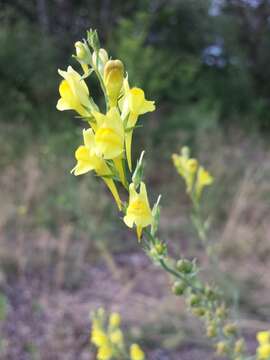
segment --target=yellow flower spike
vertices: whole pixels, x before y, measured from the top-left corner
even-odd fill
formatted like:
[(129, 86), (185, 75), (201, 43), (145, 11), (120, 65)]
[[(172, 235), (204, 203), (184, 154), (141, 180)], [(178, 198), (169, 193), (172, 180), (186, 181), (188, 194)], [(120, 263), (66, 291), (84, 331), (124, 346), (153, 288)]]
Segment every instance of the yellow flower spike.
[(198, 170), (196, 183), (195, 186), (195, 191), (197, 198), (200, 198), (202, 192), (205, 186), (208, 186), (212, 184), (214, 180), (214, 178), (210, 175), (208, 171), (206, 171), (201, 165)]
[(138, 344), (132, 344), (130, 348), (130, 359), (133, 360), (143, 360), (145, 359), (145, 355), (144, 353)]
[(270, 331), (261, 331), (257, 333), (256, 337), (259, 344), (262, 345), (270, 343)]
[(70, 65), (66, 71), (58, 70), (59, 74), (64, 78), (60, 84), (59, 91), (61, 98), (58, 100), (56, 108), (61, 111), (68, 110), (74, 110), (78, 113), (83, 117), (89, 117), (90, 113), (87, 109), (91, 107), (89, 96), (89, 91), (87, 86), (84, 80), (82, 80), (80, 74), (75, 71)]
[(111, 360), (113, 355), (113, 349), (108, 343), (107, 345), (101, 346), (98, 351), (97, 356), (97, 360)]
[(153, 218), (151, 210), (149, 204), (145, 184), (141, 181), (140, 188), (140, 193), (136, 193), (135, 186), (132, 182), (129, 187), (129, 204), (126, 213), (126, 215), (123, 220), (128, 227), (132, 228), (135, 223), (137, 230), (137, 234), (139, 242), (141, 240), (142, 229), (152, 224)]
[[(128, 131), (125, 138), (126, 150), (128, 165), (130, 170), (132, 170), (132, 163), (131, 150), (133, 130), (138, 120), (138, 116), (144, 114), (148, 112), (153, 112), (155, 109), (155, 105), (154, 101), (149, 101), (145, 99), (145, 95), (143, 90), (135, 87), (131, 89), (128, 89), (128, 93), (125, 100), (128, 104), (129, 110), (130, 112), (127, 124)], [(123, 107), (127, 107), (124, 104)]]
[(103, 158), (97, 156), (95, 152), (95, 139), (94, 134), (92, 128), (87, 130), (83, 130), (84, 145), (79, 146), (75, 153), (75, 157), (77, 161), (76, 165), (71, 171), (76, 176), (81, 175), (93, 170), (97, 173), (97, 175), (101, 176), (106, 184), (110, 190), (118, 206), (119, 210), (121, 210), (121, 200), (119, 196), (118, 191), (113, 180), (109, 178), (112, 174), (109, 168)]
[(115, 106), (105, 115), (98, 112), (94, 111), (92, 113), (97, 122), (97, 124), (95, 136), (96, 152), (98, 156), (102, 156), (106, 159), (113, 159), (117, 158), (121, 155), (123, 155), (124, 149), (124, 130), (123, 123), (120, 116), (119, 112)]
[(119, 60), (110, 60), (106, 62), (104, 69), (104, 80), (107, 93), (109, 99), (110, 107), (114, 107), (117, 105), (117, 101), (123, 84), (124, 74), (124, 68), (123, 63)]

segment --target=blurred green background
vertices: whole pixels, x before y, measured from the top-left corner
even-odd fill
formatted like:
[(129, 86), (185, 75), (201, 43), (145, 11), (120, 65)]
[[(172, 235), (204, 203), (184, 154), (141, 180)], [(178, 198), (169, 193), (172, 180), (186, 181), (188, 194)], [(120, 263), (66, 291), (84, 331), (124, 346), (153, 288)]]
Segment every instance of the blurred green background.
[[(191, 227), (189, 216), (190, 205), (182, 183), (172, 167), (170, 157), (184, 145), (190, 145), (194, 153), (216, 178), (215, 185), (207, 192), (204, 203), (205, 212), (211, 214), (211, 241), (217, 245), (221, 271), (216, 280), (222, 285), (235, 308), (240, 305), (240, 317), (248, 337), (269, 321), (270, 308), (269, 281), (270, 247), (269, 242), (270, 227), (268, 222), (270, 191), (269, 133), (270, 129), (270, 1), (264, 0), (124, 0), (0, 0), (0, 199), (0, 319), (1, 337), (0, 348), (4, 359), (89, 359), (88, 330), (87, 312), (100, 304), (122, 312), (132, 336), (141, 341), (153, 359), (190, 359), (200, 359), (202, 352), (210, 359), (210, 350), (202, 334), (186, 315), (183, 304), (169, 295), (167, 277), (153, 275), (154, 270), (138, 247), (134, 236), (125, 229), (107, 192), (92, 174), (77, 178), (68, 173), (74, 165), (74, 151), (80, 142), (83, 124), (69, 112), (56, 112), (60, 78), (56, 69), (77, 66), (71, 56), (74, 51), (74, 42), (83, 38), (89, 28), (97, 28), (103, 46), (113, 58), (121, 58), (129, 74), (130, 84), (144, 88), (148, 99), (156, 100), (157, 112), (142, 118), (143, 129), (136, 130), (136, 147), (134, 155), (142, 148), (146, 149), (147, 167), (146, 175), (153, 197), (163, 193), (161, 233), (169, 241), (171, 253), (198, 257), (208, 270), (209, 282), (215, 278)], [(90, 92), (97, 98), (101, 95), (96, 83), (89, 82)]]

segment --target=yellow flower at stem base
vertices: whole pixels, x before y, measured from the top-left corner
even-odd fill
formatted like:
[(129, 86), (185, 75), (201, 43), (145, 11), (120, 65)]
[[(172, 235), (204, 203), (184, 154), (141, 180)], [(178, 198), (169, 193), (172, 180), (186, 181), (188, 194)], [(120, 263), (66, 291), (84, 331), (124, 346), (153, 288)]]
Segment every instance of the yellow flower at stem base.
[(125, 112), (128, 107), (129, 111), (129, 115), (127, 123), (127, 131), (125, 139), (127, 159), (129, 168), (131, 171), (132, 167), (132, 163), (131, 150), (133, 130), (136, 125), (139, 115), (142, 115), (148, 112), (153, 112), (155, 109), (155, 105), (154, 101), (149, 101), (145, 99), (145, 95), (143, 90), (139, 88), (135, 87), (129, 90), (129, 88), (127, 80), (125, 80), (125, 100), (123, 106)]
[(145, 184), (141, 181), (140, 188), (140, 192), (138, 193), (136, 192), (134, 183), (131, 183), (129, 187), (129, 204), (126, 213), (126, 215), (123, 220), (128, 227), (132, 228), (135, 223), (137, 228), (137, 232), (138, 240), (140, 240), (142, 232), (142, 229), (152, 224), (153, 218), (151, 210), (149, 205), (147, 193)]
[(130, 348), (130, 359), (133, 360), (143, 360), (145, 359), (145, 355), (143, 351), (142, 350), (139, 345), (135, 344), (132, 344)]
[(75, 157), (77, 161), (76, 166), (72, 170), (75, 176), (81, 175), (93, 170), (97, 173), (97, 175), (101, 176), (108, 187), (110, 189), (120, 211), (121, 209), (121, 201), (116, 187), (114, 181), (109, 177), (112, 176), (111, 171), (105, 161), (105, 160), (97, 156), (95, 152), (95, 139), (94, 134), (92, 128), (87, 130), (83, 130), (84, 145), (79, 146), (75, 153)]
[(84, 80), (82, 80), (80, 74), (75, 71), (70, 65), (67, 70), (68, 71), (58, 70), (59, 74), (64, 78), (60, 84), (59, 91), (61, 98), (58, 100), (56, 108), (61, 111), (68, 110), (74, 110), (78, 113), (83, 117), (89, 117), (90, 113), (87, 109), (91, 107), (89, 96), (89, 91), (87, 86)]

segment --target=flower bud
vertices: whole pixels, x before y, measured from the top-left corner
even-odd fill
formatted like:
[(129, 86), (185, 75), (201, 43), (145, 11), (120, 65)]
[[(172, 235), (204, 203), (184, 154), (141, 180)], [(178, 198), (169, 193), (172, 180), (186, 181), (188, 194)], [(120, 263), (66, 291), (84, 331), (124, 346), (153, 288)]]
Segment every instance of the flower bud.
[(227, 311), (224, 305), (221, 306), (216, 309), (216, 316), (221, 319), (226, 317), (227, 313)]
[[(102, 48), (98, 50), (98, 60), (99, 58), (98, 65), (98, 70), (102, 75), (104, 71), (104, 67), (108, 60), (108, 55), (106, 50)], [(97, 53), (95, 50), (92, 55), (92, 59), (93, 67), (96, 67), (97, 63)]]
[(192, 295), (189, 299), (189, 304), (191, 307), (195, 307), (200, 304), (200, 297), (196, 295)]
[(173, 284), (172, 288), (172, 292), (176, 295), (180, 295), (179, 296), (183, 294), (186, 288), (186, 284), (182, 281), (177, 281)]
[(213, 324), (209, 324), (211, 325), (208, 325), (206, 330), (207, 332), (207, 336), (210, 338), (216, 337), (217, 335), (217, 330), (215, 325)]
[(195, 316), (202, 317), (206, 314), (206, 310), (204, 308), (200, 307), (201, 308), (196, 308), (192, 309), (192, 312)]
[(236, 333), (237, 329), (236, 325), (232, 323), (230, 323), (226, 324), (223, 328), (223, 332), (225, 336), (229, 336), (237, 334)]
[(111, 314), (109, 320), (109, 326), (112, 327), (119, 327), (121, 322), (121, 318), (119, 313), (114, 312), (114, 313)]
[(95, 51), (100, 48), (100, 44), (98, 35), (97, 30), (94, 30), (90, 29), (87, 33), (87, 39), (89, 44)]
[(84, 63), (89, 64), (90, 56), (90, 52), (87, 46), (87, 45), (80, 41), (77, 41), (74, 46), (75, 46), (77, 59), (83, 61)]
[(216, 346), (216, 351), (218, 355), (226, 355), (227, 351), (228, 351), (228, 347), (226, 343), (223, 341), (221, 341), (217, 343)]
[(104, 68), (104, 79), (108, 97), (110, 102), (110, 106), (116, 106), (118, 97), (122, 87), (124, 78), (124, 68), (123, 63), (119, 60), (108, 60)]
[(212, 301), (216, 299), (217, 297), (217, 295), (213, 288), (212, 288), (208, 285), (207, 284), (204, 290), (205, 294), (205, 296), (206, 296), (208, 300)]
[(193, 269), (193, 265), (192, 262), (186, 259), (180, 259), (179, 261), (178, 259), (176, 266), (177, 270), (186, 274), (187, 274), (191, 273)]
[(182, 147), (181, 151), (181, 155), (187, 159), (188, 159), (190, 155), (190, 151), (189, 147), (185, 146), (183, 147)]
[(245, 348), (245, 342), (243, 338), (240, 339), (235, 342), (234, 351), (236, 354), (240, 354), (244, 352)]

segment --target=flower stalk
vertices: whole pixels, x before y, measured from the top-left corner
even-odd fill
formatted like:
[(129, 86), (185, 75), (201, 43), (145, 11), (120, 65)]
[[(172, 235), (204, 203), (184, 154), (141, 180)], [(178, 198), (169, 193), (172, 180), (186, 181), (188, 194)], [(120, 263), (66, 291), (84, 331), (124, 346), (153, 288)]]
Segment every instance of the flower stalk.
[[(169, 274), (173, 283), (172, 290), (175, 295), (184, 297), (188, 308), (192, 313), (203, 321), (207, 337), (213, 341), (217, 354), (233, 360), (262, 359), (270, 359), (270, 341), (266, 335), (260, 335), (258, 339), (259, 345), (256, 357), (248, 357), (244, 339), (241, 338), (237, 325), (230, 318), (230, 313), (224, 302), (223, 293), (216, 287), (203, 283), (199, 275), (200, 269), (195, 260), (183, 258), (176, 260), (168, 255), (167, 244), (159, 239), (158, 234), (160, 214), (160, 195), (152, 208), (149, 202), (146, 185), (143, 178), (144, 160), (144, 151), (132, 171), (132, 140), (140, 115), (155, 111), (155, 101), (146, 100), (144, 91), (136, 87), (130, 88), (128, 77), (124, 78), (124, 64), (119, 60), (110, 60), (106, 51), (101, 49), (97, 31), (90, 30), (87, 35), (87, 41), (76, 42), (76, 59), (83, 69), (84, 75), (80, 74), (69, 66), (67, 71), (58, 71), (64, 79), (59, 87), (60, 97), (57, 106), (58, 110), (73, 110), (89, 124), (89, 128), (83, 130), (83, 144), (75, 152), (76, 165), (72, 171), (77, 176), (93, 171), (106, 183), (123, 215), (123, 221), (130, 228), (136, 228), (138, 239), (151, 261)], [(192, 218), (199, 237), (211, 256), (207, 236), (207, 226), (201, 214), (201, 201), (204, 190), (213, 183), (213, 178), (197, 160), (190, 157), (189, 148), (183, 147), (180, 154), (173, 154), (173, 161), (178, 172), (183, 178), (194, 209)], [(128, 351), (124, 344), (118, 315), (111, 316), (108, 325), (104, 313), (101, 309), (98, 313), (94, 314), (91, 341), (97, 346), (97, 360), (127, 359), (134, 360), (145, 360), (145, 355), (137, 344), (133, 344)], [(100, 112), (85, 81), (92, 73), (97, 76), (103, 93), (106, 106), (106, 113)], [(119, 194), (119, 187), (127, 191), (124, 200)]]

